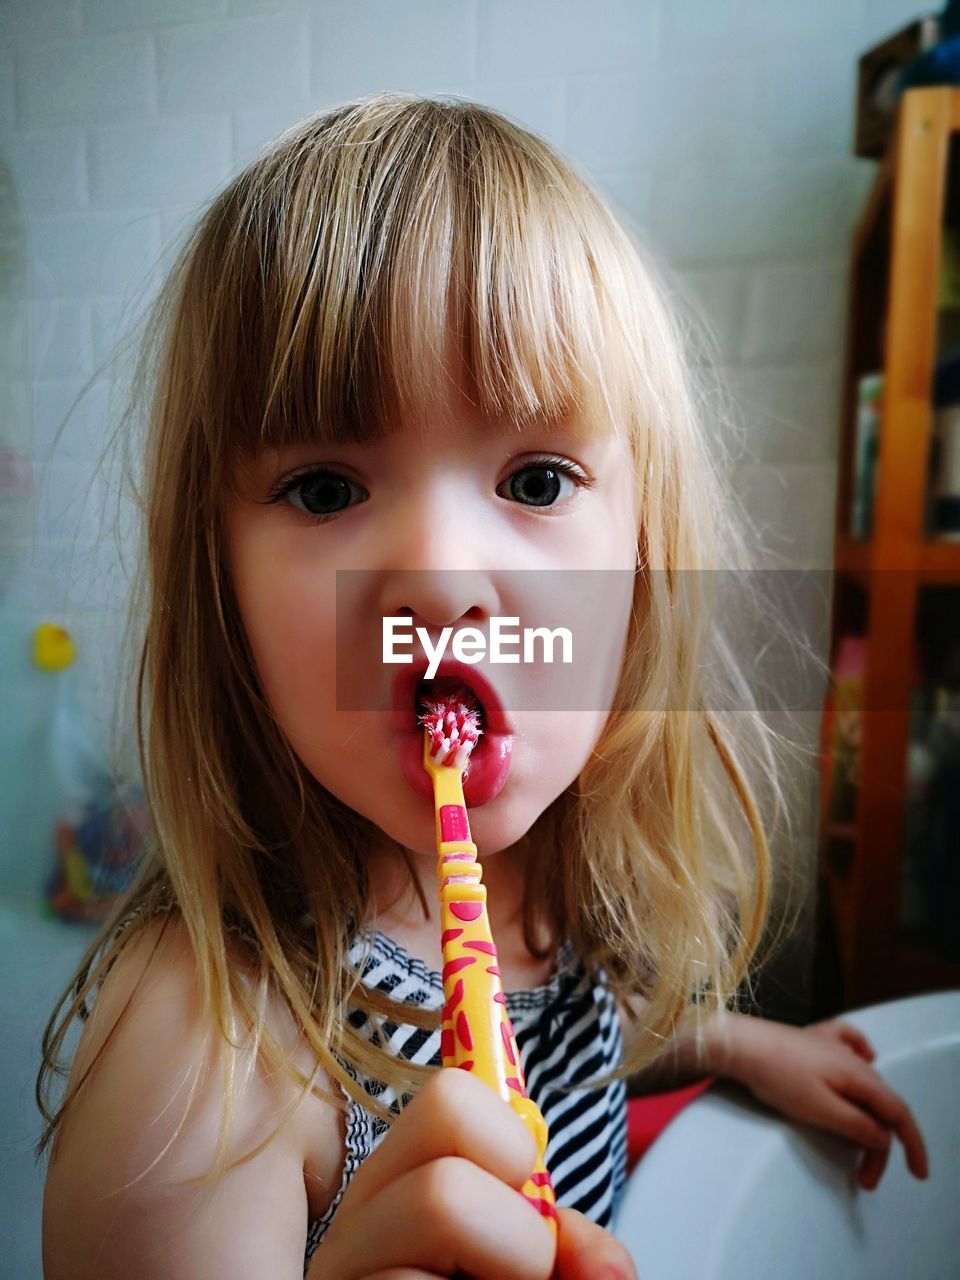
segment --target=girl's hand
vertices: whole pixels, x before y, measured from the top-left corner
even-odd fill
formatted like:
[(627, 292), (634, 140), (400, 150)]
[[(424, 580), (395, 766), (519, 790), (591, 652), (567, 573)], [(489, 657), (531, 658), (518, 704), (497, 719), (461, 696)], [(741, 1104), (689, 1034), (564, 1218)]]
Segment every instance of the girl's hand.
[(923, 1138), (908, 1106), (868, 1065), (876, 1055), (866, 1038), (852, 1026), (834, 1018), (802, 1028), (752, 1017), (740, 1020), (729, 1074), (747, 1087), (758, 1099), (791, 1119), (812, 1124), (845, 1137), (867, 1150), (857, 1178), (864, 1189), (875, 1189), (887, 1165), (893, 1134), (903, 1143), (908, 1169), (918, 1178), (928, 1178), (928, 1160)]
[(637, 1280), (637, 1273), (631, 1257), (624, 1246), (604, 1229), (573, 1209), (559, 1208), (558, 1238), (554, 1280)]
[(425, 1280), (439, 1276), (467, 1276), (477, 1280), (637, 1280), (627, 1250), (608, 1233), (573, 1210), (560, 1209), (557, 1241), (539, 1213), (520, 1195), (520, 1189), (534, 1170), (537, 1155), (534, 1140), (515, 1112), (486, 1085), (462, 1070), (440, 1070), (402, 1112), (387, 1137), (355, 1173), (328, 1231), (311, 1260), (306, 1280)]

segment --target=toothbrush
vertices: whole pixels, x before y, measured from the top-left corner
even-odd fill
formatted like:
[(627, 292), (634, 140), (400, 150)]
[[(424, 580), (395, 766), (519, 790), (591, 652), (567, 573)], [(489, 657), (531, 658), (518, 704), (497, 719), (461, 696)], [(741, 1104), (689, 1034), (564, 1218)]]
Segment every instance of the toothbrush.
[(526, 1093), (523, 1070), (512, 1024), (509, 1018), (489, 922), (476, 845), (472, 841), (461, 783), (480, 733), (478, 711), (468, 695), (426, 702), (427, 711), (417, 719), (424, 728), (423, 764), (433, 783), (436, 824), (444, 999), (441, 1050), (443, 1067), (459, 1067), (482, 1079), (518, 1113), (537, 1143), (537, 1165), (520, 1192), (543, 1217), (556, 1236), (557, 1214), (554, 1189), (545, 1162), (548, 1129), (538, 1106)]

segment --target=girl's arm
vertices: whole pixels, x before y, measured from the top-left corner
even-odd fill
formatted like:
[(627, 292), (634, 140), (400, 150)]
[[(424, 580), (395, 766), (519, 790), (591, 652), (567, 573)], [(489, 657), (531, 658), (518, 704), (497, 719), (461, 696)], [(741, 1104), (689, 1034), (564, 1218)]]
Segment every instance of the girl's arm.
[[(177, 1179), (202, 1173), (210, 1166), (219, 1130), (223, 1081), (219, 1067), (200, 1083), (183, 1130), (169, 1150), (163, 1151), (184, 1115), (203, 1045), (197, 985), (186, 935), (169, 927), (140, 986), (136, 986), (154, 943), (156, 925), (120, 956), (106, 979), (80, 1041), (72, 1075), (76, 1080), (106, 1039), (101, 1057), (69, 1110), (46, 1176), (43, 1211), (44, 1280), (219, 1280), (301, 1280), (307, 1223), (303, 1143), (290, 1121), (257, 1157), (224, 1175), (212, 1196), (202, 1201), (197, 1187), (176, 1187)], [(251, 1149), (276, 1125), (277, 1109), (290, 1099), (256, 1070), (240, 1097), (231, 1144), (231, 1158)], [(155, 1167), (130, 1189), (122, 1188), (157, 1159)], [(112, 1036), (106, 1035), (129, 999), (130, 1003)], [(329, 1108), (332, 1139), (337, 1139), (335, 1111)]]
[[(867, 1039), (853, 1026), (833, 1018), (803, 1028), (730, 1011), (725, 1015), (710, 1015), (704, 1020), (699, 1046), (695, 1030), (681, 1030), (658, 1060), (626, 1082), (630, 1097), (681, 1088), (707, 1076), (719, 1076), (743, 1085), (760, 1101), (790, 1119), (819, 1127), (844, 1137), (867, 1151), (858, 1175), (861, 1187), (874, 1190), (884, 1172), (894, 1134), (902, 1142), (909, 1170), (918, 1178), (928, 1177), (928, 1163), (924, 1140), (908, 1106), (869, 1065), (875, 1055)], [(621, 1012), (626, 1037), (630, 1023)]]
[(928, 1160), (923, 1137), (909, 1107), (870, 1065), (876, 1054), (865, 1036), (853, 1026), (834, 1017), (802, 1028), (759, 1018), (747, 1018), (733, 1037), (734, 1048), (726, 1073), (746, 1087), (757, 1099), (792, 1120), (807, 1123), (844, 1137), (866, 1152), (858, 1174), (861, 1187), (873, 1191), (884, 1171), (894, 1136), (902, 1143), (908, 1170), (920, 1180), (928, 1176)]
[[(42, 1244), (46, 1280), (302, 1280), (308, 1208), (304, 1179), (305, 1152), (330, 1189), (339, 1187), (343, 1154), (339, 1114), (331, 1107), (305, 1109), (306, 1123), (288, 1124), (257, 1156), (225, 1175), (210, 1198), (174, 1183), (208, 1169), (217, 1139), (223, 1085), (216, 1069), (201, 1083), (183, 1132), (168, 1152), (163, 1151), (182, 1117), (203, 1040), (192, 960), (186, 939), (162, 941), (144, 982), (137, 986), (153, 941), (146, 937), (132, 943), (107, 976), (81, 1040), (73, 1073), (82, 1072), (102, 1043), (104, 1052), (69, 1112), (46, 1179)], [(572, 1209), (560, 1210), (557, 1241), (520, 1192), (538, 1160), (534, 1140), (512, 1108), (483, 1083), (460, 1070), (439, 1071), (402, 1113), (393, 1130), (354, 1175), (329, 1231), (310, 1261), (306, 1280), (364, 1280), (371, 1276), (469, 1273), (481, 1280), (606, 1280), (613, 1274), (637, 1280), (631, 1260), (619, 1241)], [(276, 1083), (254, 1070), (237, 1107), (230, 1156), (246, 1153), (275, 1127), (278, 1109), (290, 1100)], [(129, 1191), (121, 1187), (157, 1159), (157, 1165)], [(130, 999), (114, 1035), (105, 1034)], [(281, 1020), (275, 1019), (282, 1046), (289, 1049)]]

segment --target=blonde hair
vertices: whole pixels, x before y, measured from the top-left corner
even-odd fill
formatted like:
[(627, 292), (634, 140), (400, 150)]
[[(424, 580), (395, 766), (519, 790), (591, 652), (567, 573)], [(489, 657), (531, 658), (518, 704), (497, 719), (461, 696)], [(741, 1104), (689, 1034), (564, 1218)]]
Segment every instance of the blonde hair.
[[(618, 1076), (634, 1072), (655, 1059), (695, 1002), (698, 1016), (728, 1008), (755, 971), (773, 900), (772, 834), (788, 811), (778, 735), (749, 700), (749, 681), (716, 617), (709, 570), (750, 570), (751, 527), (726, 490), (721, 439), (708, 440), (703, 412), (710, 341), (670, 303), (671, 290), (640, 243), (583, 177), (543, 141), (488, 107), (384, 92), (313, 115), (278, 138), (213, 200), (181, 250), (151, 313), (126, 421), (147, 405), (142, 506), (146, 555), (129, 614), (138, 635), (134, 696), (140, 763), (155, 838), (137, 879), (97, 938), (47, 1024), (37, 1095), (47, 1125), (36, 1150), (42, 1153), (84, 1080), (77, 1081), (54, 1115), (43, 1098), (66, 1032), (119, 954), (149, 920), (181, 916), (195, 955), (205, 1013), (235, 1055), (228, 1030), (244, 1021), (270, 1068), (280, 1066), (307, 1091), (316, 1086), (285, 1061), (261, 1014), (267, 993), (280, 996), (321, 1067), (353, 1097), (389, 1122), (392, 1114), (357, 1085), (347, 1065), (413, 1093), (432, 1071), (392, 1057), (343, 1018), (344, 1007), (434, 1030), (440, 1012), (398, 1004), (358, 981), (347, 951), (370, 901), (364, 855), (373, 827), (316, 782), (293, 753), (261, 690), (221, 554), (221, 510), (237, 456), (317, 436), (365, 440), (438, 393), (444, 334), (455, 323), (479, 412), (490, 417), (548, 421), (600, 394), (614, 427), (628, 434), (635, 461), (640, 526), (634, 614), (616, 704), (588, 765), (529, 831), (526, 944), (539, 957), (538, 921), (572, 941), (587, 964), (602, 965), (616, 996), (647, 999), (643, 1031)], [(738, 588), (773, 632), (784, 624), (744, 573)], [(229, 1088), (214, 1163), (204, 1180), (223, 1173), (234, 1099)]]

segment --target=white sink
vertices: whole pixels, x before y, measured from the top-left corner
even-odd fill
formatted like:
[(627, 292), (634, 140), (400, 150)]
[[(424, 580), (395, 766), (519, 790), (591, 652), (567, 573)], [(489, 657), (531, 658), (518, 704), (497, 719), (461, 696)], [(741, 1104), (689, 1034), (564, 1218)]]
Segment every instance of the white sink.
[(633, 1255), (641, 1280), (958, 1280), (960, 1265), (960, 990), (920, 996), (843, 1013), (840, 1017), (865, 1032), (878, 1055), (871, 1065), (911, 1107), (927, 1146), (931, 1177), (921, 1182), (907, 1171), (901, 1144), (895, 1139), (889, 1162), (876, 1191), (863, 1191), (855, 1181), (863, 1151), (819, 1129), (790, 1123), (754, 1101), (744, 1088), (721, 1082), (688, 1106), (650, 1147), (630, 1177), (613, 1229)]

